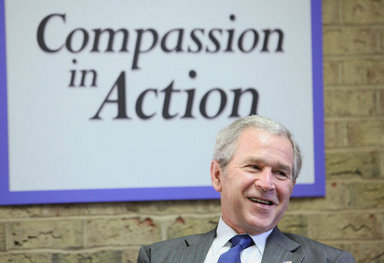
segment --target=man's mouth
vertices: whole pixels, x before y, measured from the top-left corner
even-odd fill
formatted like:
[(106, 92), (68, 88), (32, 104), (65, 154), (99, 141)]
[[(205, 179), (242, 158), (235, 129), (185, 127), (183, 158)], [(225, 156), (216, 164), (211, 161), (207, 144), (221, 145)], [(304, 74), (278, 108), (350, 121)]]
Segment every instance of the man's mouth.
[(265, 200), (257, 198), (252, 197), (248, 197), (248, 198), (250, 201), (266, 205), (273, 205), (273, 202), (268, 200)]

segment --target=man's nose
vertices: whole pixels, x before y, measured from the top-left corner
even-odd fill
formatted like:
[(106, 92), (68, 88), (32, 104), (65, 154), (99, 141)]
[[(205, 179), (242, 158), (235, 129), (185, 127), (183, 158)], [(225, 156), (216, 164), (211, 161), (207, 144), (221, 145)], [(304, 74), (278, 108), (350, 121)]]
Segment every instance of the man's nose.
[(272, 171), (270, 168), (264, 168), (260, 173), (255, 182), (255, 185), (264, 191), (270, 191), (275, 189), (274, 179)]

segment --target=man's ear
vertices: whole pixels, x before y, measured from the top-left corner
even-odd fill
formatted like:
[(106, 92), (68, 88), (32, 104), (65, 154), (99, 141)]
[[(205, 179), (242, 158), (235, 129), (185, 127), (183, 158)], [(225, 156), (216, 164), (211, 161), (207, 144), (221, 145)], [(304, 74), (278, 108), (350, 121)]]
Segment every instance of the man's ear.
[(223, 173), (218, 161), (214, 160), (213, 160), (211, 164), (211, 170), (210, 168), (211, 174), (211, 182), (213, 187), (217, 192), (221, 192), (222, 190), (222, 179)]

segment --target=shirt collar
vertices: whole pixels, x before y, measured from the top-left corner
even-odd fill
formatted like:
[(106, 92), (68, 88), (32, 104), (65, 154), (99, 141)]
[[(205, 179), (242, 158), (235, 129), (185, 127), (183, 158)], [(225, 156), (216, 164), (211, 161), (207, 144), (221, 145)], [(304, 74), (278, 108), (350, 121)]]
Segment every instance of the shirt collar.
[[(220, 218), (216, 232), (216, 239), (212, 246), (213, 253), (215, 254), (223, 247), (227, 244), (232, 237), (239, 234), (235, 231), (223, 221), (222, 217), (220, 217)], [(273, 230), (268, 231), (261, 234), (252, 236), (250, 235), (259, 250), (260, 250), (261, 254), (263, 254), (267, 238)]]

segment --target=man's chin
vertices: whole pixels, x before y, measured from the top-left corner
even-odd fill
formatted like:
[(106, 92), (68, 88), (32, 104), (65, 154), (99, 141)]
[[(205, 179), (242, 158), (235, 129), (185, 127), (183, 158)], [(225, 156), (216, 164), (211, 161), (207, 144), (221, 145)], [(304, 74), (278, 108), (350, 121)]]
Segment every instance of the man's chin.
[(252, 220), (252, 222), (250, 222), (247, 228), (248, 228), (246, 232), (252, 235), (257, 235), (268, 231), (273, 229), (276, 226), (269, 220), (270, 221), (257, 220), (258, 221)]

